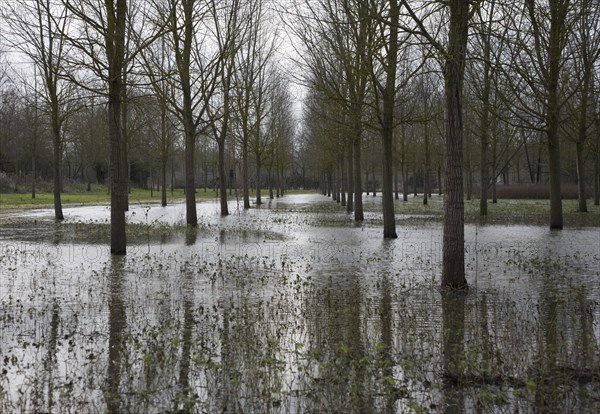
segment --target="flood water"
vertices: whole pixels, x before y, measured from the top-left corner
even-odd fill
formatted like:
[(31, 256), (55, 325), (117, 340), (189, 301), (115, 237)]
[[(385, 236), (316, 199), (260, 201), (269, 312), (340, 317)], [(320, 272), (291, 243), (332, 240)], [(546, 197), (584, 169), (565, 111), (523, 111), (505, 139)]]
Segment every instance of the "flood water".
[(383, 240), (378, 202), (370, 199), (364, 225), (355, 225), (351, 217), (322, 195), (291, 195), (243, 212), (235, 201), (230, 203), (231, 216), (220, 218), (217, 202), (198, 203), (199, 228), (185, 228), (185, 206), (132, 205), (129, 214), (129, 244), (127, 257), (111, 257), (108, 250), (108, 206), (64, 208), (65, 222), (54, 223), (51, 210), (34, 210), (0, 215), (0, 412), (158, 412), (294, 413), (437, 412), (596, 412), (600, 410), (600, 228), (582, 228), (553, 231), (541, 226), (471, 224), (466, 227), (467, 279), (471, 289), (465, 295), (440, 291), (441, 223), (432, 218), (398, 215), (398, 240)]

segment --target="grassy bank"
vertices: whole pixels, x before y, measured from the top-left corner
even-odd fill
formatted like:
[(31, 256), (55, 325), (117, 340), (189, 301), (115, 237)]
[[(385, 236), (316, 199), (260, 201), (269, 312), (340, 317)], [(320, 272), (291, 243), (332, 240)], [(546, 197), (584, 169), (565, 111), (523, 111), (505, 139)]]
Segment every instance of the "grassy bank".
[[(105, 185), (93, 185), (91, 191), (84, 189), (61, 193), (61, 199), (64, 205), (101, 204), (106, 204), (110, 203), (110, 196)], [(44, 193), (37, 193), (35, 199), (32, 199), (31, 194), (15, 193), (4, 193), (0, 194), (0, 205), (8, 207), (19, 207), (28, 208), (45, 207), (53, 205), (53, 193), (42, 192)], [(138, 188), (132, 188), (129, 197), (131, 202), (160, 202), (161, 198), (161, 193), (155, 190), (151, 196), (150, 190)], [(183, 200), (185, 196), (182, 189), (176, 189), (172, 192), (168, 190), (167, 195), (169, 202)], [(215, 194), (213, 190), (209, 190), (205, 193), (203, 189), (197, 189), (197, 198), (202, 199), (214, 198)]]
[[(79, 205), (102, 204), (110, 204), (110, 198), (106, 185), (93, 185), (91, 191), (87, 191), (83, 184), (80, 188), (76, 188), (71, 191), (65, 192), (61, 194), (61, 200), (64, 205)], [(53, 206), (53, 193), (41, 192), (36, 194), (35, 200), (32, 198), (30, 193), (0, 193), (0, 206), (8, 208), (12, 207), (25, 208), (39, 208)], [(151, 196), (150, 189), (132, 188), (129, 197), (130, 202), (135, 203), (146, 202), (154, 202), (158, 203), (162, 200), (160, 191), (154, 191)], [(213, 189), (198, 188), (196, 194), (197, 201), (204, 200), (213, 199), (218, 196)], [(167, 198), (169, 203), (177, 201), (182, 201), (186, 198), (182, 188), (178, 188), (167, 192)], [(301, 194), (311, 192), (311, 190), (290, 190), (285, 194)], [(268, 198), (268, 189), (262, 189), (262, 198)], [(231, 199), (235, 198), (235, 191), (230, 197)], [(251, 192), (251, 197), (255, 197), (255, 192)], [(238, 193), (241, 198), (241, 192)]]

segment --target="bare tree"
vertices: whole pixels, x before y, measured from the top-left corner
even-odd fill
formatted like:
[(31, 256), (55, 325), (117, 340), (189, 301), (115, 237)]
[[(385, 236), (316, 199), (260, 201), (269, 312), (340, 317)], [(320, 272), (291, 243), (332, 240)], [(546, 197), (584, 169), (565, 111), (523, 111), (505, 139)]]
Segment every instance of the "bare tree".
[(572, 21), (570, 0), (525, 0), (514, 5), (503, 13), (509, 21), (511, 37), (507, 49), (508, 72), (506, 78), (510, 85), (510, 90), (516, 92), (511, 95), (515, 100), (512, 106), (513, 115), (531, 123), (530, 127), (543, 132), (547, 137), (550, 186), (550, 228), (563, 229), (563, 216), (561, 194), (561, 162), (559, 129), (561, 122), (561, 111), (569, 97), (563, 93), (561, 78), (566, 60), (564, 54)]
[(197, 217), (195, 191), (195, 159), (196, 135), (201, 124), (205, 122), (208, 109), (207, 98), (214, 90), (216, 82), (215, 72), (218, 59), (213, 56), (209, 57), (205, 56), (203, 52), (205, 37), (202, 33), (201, 23), (203, 19), (209, 15), (208, 5), (196, 0), (185, 1), (175, 0), (169, 0), (166, 12), (169, 17), (168, 22), (172, 44), (172, 51), (175, 63), (174, 68), (166, 68), (176, 79), (178, 94), (169, 98), (171, 105), (183, 126), (185, 137), (185, 183), (186, 205), (186, 223), (191, 226), (197, 226)]
[(68, 29), (71, 19), (68, 12), (68, 8), (52, 0), (38, 0), (31, 2), (9, 2), (3, 10), (3, 18), (7, 23), (13, 35), (10, 39), (11, 45), (19, 50), (32, 60), (37, 71), (41, 74), (44, 92), (41, 96), (44, 102), (44, 106), (49, 117), (53, 141), (53, 168), (54, 184), (53, 189), (55, 218), (60, 221), (64, 218), (61, 200), (62, 129), (65, 121), (73, 112), (72, 97), (73, 89), (64, 79), (64, 64), (67, 51), (66, 39), (63, 35)]
[(355, 198), (347, 203), (354, 208), (354, 221), (364, 221), (362, 197), (362, 186), (361, 155), (365, 122), (365, 105), (370, 79), (371, 51), (369, 42), (373, 33), (374, 19), (369, 18), (369, 3), (364, 1), (321, 0), (315, 4), (307, 2), (295, 13), (301, 17), (294, 34), (302, 41), (305, 49), (301, 53), (302, 63), (308, 71), (308, 77), (304, 81), (312, 87), (319, 88), (331, 99), (344, 106), (345, 119), (351, 127), (349, 139), (351, 151), (352, 170), (348, 175), (349, 185)]
[(572, 39), (572, 47), (574, 58), (572, 62), (573, 67), (571, 71), (575, 84), (576, 91), (573, 97), (576, 103), (569, 105), (576, 120), (575, 144), (576, 148), (576, 168), (578, 188), (578, 212), (587, 212), (587, 208), (584, 157), (584, 148), (591, 134), (594, 120), (592, 100), (594, 99), (593, 78), (600, 55), (600, 35), (597, 28), (600, 23), (600, 8), (597, 3), (589, 0), (580, 0), (578, 4), (577, 16), (575, 21)]
[(403, 0), (403, 4), (414, 23), (414, 27), (404, 28), (426, 39), (442, 55), (445, 90), (446, 123), (445, 134), (444, 222), (443, 229), (442, 286), (454, 289), (467, 289), (465, 274), (464, 247), (463, 144), (464, 129), (463, 122), (463, 88), (470, 15), (477, 7), (472, 8), (469, 2), (462, 0), (452, 0), (441, 3), (442, 7), (449, 7), (448, 38), (446, 47), (434, 37), (426, 27), (423, 16), (430, 13), (429, 3), (422, 10), (415, 10), (407, 1)]
[(237, 69), (234, 73), (235, 94), (234, 103), (238, 120), (235, 122), (238, 131), (237, 136), (239, 142), (242, 158), (242, 181), (243, 205), (245, 209), (250, 208), (249, 189), (249, 144), (252, 136), (258, 133), (262, 116), (255, 116), (258, 109), (256, 97), (262, 93), (258, 88), (264, 88), (265, 78), (264, 74), (273, 56), (275, 48), (275, 38), (269, 39), (264, 27), (264, 22), (267, 17), (261, 0), (247, 3), (246, 7), (249, 7), (248, 18), (249, 25), (246, 38), (241, 41), (239, 50), (235, 58)]
[[(126, 44), (127, 0), (88, 0), (75, 3), (63, 0), (63, 4), (72, 16), (78, 20), (79, 34), (65, 32), (61, 34), (68, 37), (70, 44), (81, 54), (76, 63), (79, 68), (91, 69), (105, 84), (108, 110), (108, 129), (110, 153), (111, 232), (111, 254), (122, 255), (126, 253), (126, 231), (125, 212), (127, 208), (128, 174), (126, 154), (126, 143), (123, 137), (122, 112), (122, 102), (124, 94), (124, 70), (126, 66)], [(78, 82), (72, 75), (72, 81)]]
[(397, 90), (397, 67), (399, 43), (398, 38), (400, 8), (398, 0), (389, 0), (389, 7), (384, 7), (379, 13), (385, 22), (377, 25), (377, 33), (383, 44), (380, 48), (384, 52), (380, 55), (374, 54), (372, 58), (377, 59), (384, 73), (382, 81), (377, 75), (371, 60), (371, 73), (375, 93), (381, 102), (381, 109), (378, 102), (376, 106), (378, 122), (380, 126), (383, 145), (383, 179), (382, 198), (384, 227), (383, 232), (384, 238), (397, 238), (394, 207), (393, 196), (393, 143), (395, 122), (394, 120)]

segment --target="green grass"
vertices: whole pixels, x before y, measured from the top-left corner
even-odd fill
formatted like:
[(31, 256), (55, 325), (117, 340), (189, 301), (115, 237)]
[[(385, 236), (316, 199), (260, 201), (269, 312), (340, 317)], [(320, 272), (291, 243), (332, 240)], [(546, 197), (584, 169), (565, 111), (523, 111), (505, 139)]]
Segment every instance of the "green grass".
[[(110, 200), (106, 185), (92, 185), (92, 190), (87, 192), (84, 185), (73, 191), (61, 193), (61, 200), (64, 205), (109, 204)], [(0, 193), (0, 206), (8, 208), (14, 207), (27, 208), (47, 207), (53, 205), (53, 193), (37, 193), (35, 199), (32, 198), (30, 193)], [(132, 188), (129, 197), (129, 201), (133, 203), (146, 202), (160, 202), (161, 198), (161, 191), (154, 191), (152, 198), (150, 190), (138, 188)], [(196, 194), (197, 200), (202, 200), (213, 199), (217, 197), (213, 189), (198, 188)], [(185, 199), (185, 195), (182, 189), (178, 188), (172, 192), (167, 190), (167, 198), (169, 203), (176, 201), (181, 201)], [(303, 194), (311, 192), (310, 190), (288, 190), (285, 195), (294, 194)], [(268, 197), (268, 188), (261, 191), (263, 198)], [(229, 199), (234, 199), (236, 194), (233, 194)], [(251, 198), (256, 194), (251, 192)]]
[[(480, 217), (479, 212), (479, 199), (464, 200), (466, 222), (472, 223), (491, 224), (521, 224), (544, 225), (549, 224), (550, 206), (549, 200), (529, 199), (499, 199), (497, 204), (488, 201), (488, 217)], [(442, 220), (443, 214), (443, 198), (435, 195), (428, 200), (428, 205), (423, 205), (422, 194), (415, 198), (411, 195), (407, 201), (394, 200), (395, 214), (426, 216), (432, 219)], [(567, 199), (562, 201), (564, 225), (568, 227), (600, 227), (600, 206), (595, 206), (592, 199), (588, 199), (588, 213), (579, 213), (577, 200)], [(316, 212), (343, 212), (345, 208), (323, 196), (324, 203), (311, 205), (304, 208), (305, 211)], [(365, 212), (381, 213), (380, 193), (375, 200), (372, 196), (363, 196), (363, 207)]]
[[(0, 196), (0, 205), (8, 207), (24, 207), (26, 208), (45, 207), (53, 205), (53, 194), (49, 193), (37, 193), (33, 200), (30, 193), (2, 193)], [(79, 191), (65, 192), (61, 194), (61, 200), (63, 204), (106, 204), (110, 203), (110, 196), (105, 185), (92, 185), (92, 191)], [(130, 202), (160, 202), (161, 198), (161, 193), (155, 190), (151, 198), (151, 191), (133, 187), (129, 195)], [(167, 192), (168, 201), (170, 202), (184, 199), (184, 194), (182, 189), (175, 189), (173, 193)], [(197, 199), (207, 199), (215, 197), (214, 191), (209, 190), (205, 193), (203, 189), (197, 189)]]

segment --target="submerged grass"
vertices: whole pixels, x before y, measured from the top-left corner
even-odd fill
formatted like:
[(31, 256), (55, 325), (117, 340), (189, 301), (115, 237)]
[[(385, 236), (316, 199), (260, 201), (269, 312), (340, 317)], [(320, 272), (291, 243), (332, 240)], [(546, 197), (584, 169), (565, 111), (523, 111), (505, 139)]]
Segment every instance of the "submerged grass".
[[(562, 296), (529, 296), (517, 301), (508, 293), (479, 291), (457, 296), (444, 294), (424, 281), (412, 280), (407, 285), (403, 272), (368, 272), (370, 266), (357, 257), (342, 266), (339, 272), (324, 273), (324, 268), (305, 269), (308, 258), (298, 257), (291, 260), (237, 256), (208, 260), (202, 255), (156, 252), (98, 263), (91, 272), (78, 275), (79, 282), (63, 273), (63, 266), (49, 263), (37, 268), (56, 284), (40, 283), (39, 277), (13, 268), (8, 277), (15, 281), (1, 297), (0, 334), (3, 345), (0, 357), (0, 407), (1, 411), (226, 412), (443, 412), (453, 407), (498, 412), (552, 411), (556, 406), (565, 411), (592, 412), (600, 401), (600, 346), (593, 330), (600, 312), (600, 303), (585, 296), (583, 287), (561, 285)], [(69, 370), (61, 369), (61, 362), (68, 361)]]
[[(433, 236), (422, 228), (414, 234), (416, 242), (373, 240), (368, 230), (350, 228), (353, 220), (327, 199), (323, 203), (277, 204), (278, 210), (258, 209), (229, 218), (203, 217), (197, 230), (181, 224), (137, 223), (128, 225), (128, 237), (134, 245), (126, 257), (113, 257), (93, 247), (108, 245), (109, 227), (105, 222), (56, 223), (52, 220), (12, 219), (1, 221), (0, 256), (0, 412), (298, 412), (364, 413), (387, 412), (597, 412), (600, 408), (600, 290), (598, 286), (598, 254), (588, 229), (546, 245), (534, 236), (530, 240), (535, 249), (515, 247), (495, 257), (488, 249), (501, 246), (482, 238), (469, 256), (468, 275), (472, 288), (468, 294), (449, 294), (438, 289), (438, 259), (419, 248)], [(440, 199), (425, 207), (416, 200), (398, 208), (440, 210), (436, 214), (417, 214), (409, 220), (435, 220), (441, 216)], [(377, 226), (378, 205), (366, 202), (367, 227)], [(521, 202), (502, 208), (517, 209)], [(539, 212), (540, 205), (525, 206)]]
[[(479, 200), (465, 200), (465, 221), (470, 223), (547, 225), (549, 221), (550, 205), (548, 200), (526, 199), (501, 199), (496, 203), (488, 202), (488, 214), (485, 218), (479, 215)], [(424, 206), (422, 197), (409, 196), (409, 201), (395, 200), (395, 212), (398, 220), (406, 220), (410, 218), (420, 220), (428, 218), (435, 221), (443, 219), (443, 197), (435, 196), (428, 199), (428, 204)], [(577, 200), (563, 200), (563, 214), (565, 226), (570, 227), (600, 227), (600, 207), (589, 203), (587, 213), (579, 213)], [(291, 206), (281, 205), (277, 208), (284, 211), (293, 212), (321, 213), (327, 215), (334, 213), (345, 213), (345, 207), (323, 196), (323, 202), (304, 206)], [(381, 214), (381, 197), (364, 196), (363, 201), (363, 208), (365, 212)], [(343, 216), (338, 215), (330, 221), (330, 225), (344, 222)], [(382, 225), (382, 218), (372, 220), (374, 225)], [(318, 220), (317, 225), (326, 224), (323, 220)], [(352, 217), (350, 212), (348, 219)]]

